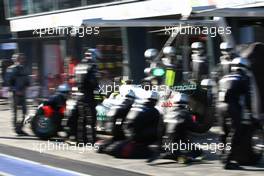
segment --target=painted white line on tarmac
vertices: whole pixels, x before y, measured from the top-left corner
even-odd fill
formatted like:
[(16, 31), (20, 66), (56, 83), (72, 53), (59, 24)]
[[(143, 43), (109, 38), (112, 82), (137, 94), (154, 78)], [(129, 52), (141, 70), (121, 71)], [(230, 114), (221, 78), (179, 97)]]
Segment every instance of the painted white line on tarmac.
[(0, 171), (0, 176), (15, 176), (4, 172), (2, 172)]
[[(44, 167), (59, 171), (65, 172), (71, 174), (77, 175), (80, 176), (92, 176), (92, 175), (76, 172), (74, 171), (61, 168), (59, 168), (47, 165), (33, 161), (28, 160), (26, 159), (20, 158), (13, 156), (8, 155), (0, 153), (0, 157), (2, 156), (8, 158), (15, 160), (16, 160), (28, 163), (29, 164), (31, 164)], [(0, 172), (0, 176), (1, 176), (1, 170)], [(9, 176), (8, 174), (7, 176)]]

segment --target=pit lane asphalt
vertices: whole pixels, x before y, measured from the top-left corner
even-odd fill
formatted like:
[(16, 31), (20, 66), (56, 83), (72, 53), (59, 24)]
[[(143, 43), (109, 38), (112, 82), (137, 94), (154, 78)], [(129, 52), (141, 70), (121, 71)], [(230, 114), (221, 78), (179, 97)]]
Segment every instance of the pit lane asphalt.
[[(206, 158), (201, 162), (188, 165), (181, 165), (170, 160), (161, 160), (155, 161), (152, 165), (148, 165), (145, 160), (118, 159), (108, 155), (98, 154), (93, 151), (87, 151), (83, 152), (71, 150), (67, 151), (59, 150), (47, 150), (40, 153), (34, 146), (42, 144), (47, 145), (47, 141), (42, 141), (31, 135), (23, 137), (16, 136), (12, 129), (11, 116), (11, 112), (9, 106), (4, 105), (0, 105), (0, 153), (34, 161), (39, 163), (48, 162), (48, 165), (52, 165), (74, 171), (91, 175), (120, 175), (133, 174), (158, 175), (167, 176), (174, 175), (193, 176), (208, 175), (227, 176), (246, 175), (263, 176), (264, 170), (264, 162), (257, 166), (253, 167), (246, 167), (246, 170), (240, 171), (228, 171), (224, 170), (222, 165), (219, 161), (219, 158), (214, 154), (206, 152)], [(211, 132), (209, 135), (197, 137), (197, 141), (209, 142), (215, 142), (217, 136)], [(26, 130), (29, 134), (32, 134), (28, 127)], [(0, 169), (0, 175), (2, 174)], [(114, 174), (110, 173), (114, 171)]]
[[(69, 159), (47, 154), (43, 154), (29, 150), (9, 146), (0, 144), (0, 170), (13, 175), (16, 173), (21, 176), (24, 175), (80, 175), (101, 176), (115, 176), (119, 175), (128, 176), (139, 176), (144, 174), (140, 174), (118, 169), (107, 167), (85, 162)], [(45, 166), (53, 166), (51, 167), (47, 167)], [(24, 171), (24, 168), (28, 170)], [(5, 168), (9, 166), (9, 168)], [(27, 174), (21, 174), (26, 173)]]
[[(38, 140), (34, 137), (29, 129), (26, 129), (27, 133), (32, 135), (29, 136), (19, 137), (15, 135), (12, 130), (11, 115), (9, 104), (2, 100), (0, 103), (0, 128), (2, 132), (0, 134), (0, 175), (66, 175), (78, 175), (101, 176), (115, 176), (119, 175), (130, 176), (139, 176), (144, 174), (137, 173), (129, 171), (105, 166), (71, 159), (45, 153), (40, 153), (37, 149), (32, 151), (33, 146), (27, 145), (31, 143), (38, 145), (44, 144), (47, 141), (42, 141)], [(26, 171), (23, 169), (25, 168), (29, 169)], [(20, 147), (25, 146), (22, 148)]]

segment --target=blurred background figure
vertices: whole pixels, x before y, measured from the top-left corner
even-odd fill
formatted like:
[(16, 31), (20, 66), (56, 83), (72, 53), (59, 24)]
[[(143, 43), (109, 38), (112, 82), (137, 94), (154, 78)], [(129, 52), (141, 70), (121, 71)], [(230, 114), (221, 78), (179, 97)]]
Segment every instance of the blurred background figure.
[(76, 84), (76, 82), (74, 78), (75, 68), (79, 62), (78, 59), (74, 58), (76, 57), (70, 56), (69, 56), (67, 60), (68, 60), (68, 72), (67, 70), (68, 76), (67, 74), (68, 78), (68, 82), (71, 87), (75, 86)]
[(8, 93), (8, 86), (7, 88), (8, 84), (6, 78), (6, 76), (7, 68), (13, 64), (13, 63), (12, 59), (1, 59), (1, 84), (0, 97), (3, 98), (8, 98), (9, 94)]
[(3, 59), (1, 63), (1, 70), (3, 83), (2, 81), (2, 87), (5, 87), (7, 85), (6, 78), (6, 74), (7, 68), (13, 64), (13, 63), (12, 59)]
[[(22, 131), (23, 123), (24, 119), (27, 112), (26, 99), (26, 90), (30, 83), (29, 77), (24, 66), (25, 60), (25, 55), (22, 53), (17, 53), (19, 54), (14, 54), (12, 57), (14, 64), (7, 68), (6, 79), (12, 93), (12, 99), (13, 119), (13, 124), (15, 128), (15, 132), (19, 135), (26, 135), (26, 133)], [(22, 116), (22, 120), (18, 119), (18, 108), (21, 107), (23, 115)]]
[(26, 94), (26, 98), (27, 96), (28, 100), (27, 102), (30, 102), (32, 106), (33, 105), (37, 105), (36, 106), (38, 105), (41, 98), (41, 83), (39, 71), (38, 67), (34, 65), (32, 68), (32, 73), (28, 76), (30, 76), (30, 85), (27, 89)]

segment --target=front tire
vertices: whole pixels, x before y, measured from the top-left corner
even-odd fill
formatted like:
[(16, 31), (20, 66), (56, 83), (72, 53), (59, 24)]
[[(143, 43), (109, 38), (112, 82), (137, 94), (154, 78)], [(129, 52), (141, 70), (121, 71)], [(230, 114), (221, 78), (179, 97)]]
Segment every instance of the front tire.
[(51, 117), (45, 117), (43, 113), (39, 112), (41, 113), (37, 113), (33, 118), (31, 123), (31, 127), (34, 134), (38, 137), (43, 140), (46, 140), (51, 138), (57, 136), (57, 134), (59, 130), (60, 126), (59, 119), (61, 117), (55, 115)]
[(215, 115), (214, 117), (215, 111), (215, 110), (213, 106), (213, 102), (210, 100), (209, 100), (207, 96), (207, 92), (203, 90), (200, 88), (191, 96), (190, 105), (191, 108), (193, 113), (197, 118), (197, 121), (195, 126), (192, 130), (192, 132), (197, 133), (204, 133), (208, 132), (213, 125), (215, 121)]

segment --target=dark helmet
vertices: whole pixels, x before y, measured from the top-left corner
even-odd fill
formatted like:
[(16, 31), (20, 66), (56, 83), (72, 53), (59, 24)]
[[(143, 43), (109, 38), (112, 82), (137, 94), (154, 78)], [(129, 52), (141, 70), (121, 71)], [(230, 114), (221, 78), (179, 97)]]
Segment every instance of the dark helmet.
[(150, 48), (152, 49), (147, 49), (144, 54), (145, 58), (149, 60), (151, 60), (155, 59), (158, 55), (158, 50), (156, 49)]
[(84, 54), (84, 61), (88, 62), (95, 63), (97, 58), (97, 54), (95, 49), (93, 49), (89, 48), (91, 49), (87, 49)]

